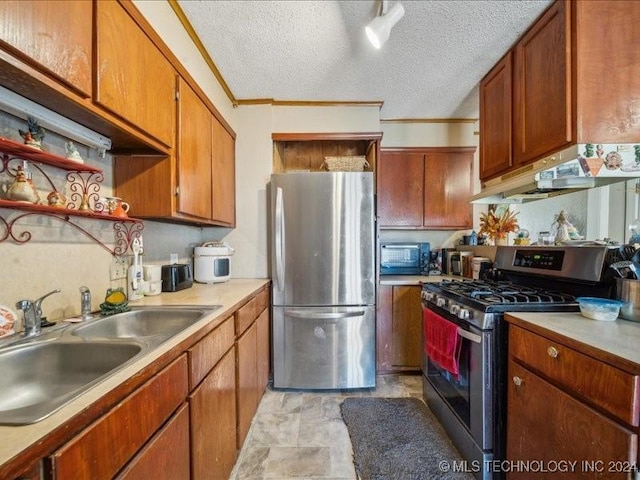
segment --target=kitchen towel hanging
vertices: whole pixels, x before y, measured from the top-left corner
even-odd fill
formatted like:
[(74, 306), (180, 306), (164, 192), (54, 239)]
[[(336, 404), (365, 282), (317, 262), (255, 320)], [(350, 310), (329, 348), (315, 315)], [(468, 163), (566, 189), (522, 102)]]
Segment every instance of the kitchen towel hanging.
[(459, 375), (459, 358), (461, 345), (460, 338), (457, 333), (458, 327), (431, 310), (425, 309), (423, 318), (425, 335), (425, 351), (431, 360), (445, 370), (454, 375)]

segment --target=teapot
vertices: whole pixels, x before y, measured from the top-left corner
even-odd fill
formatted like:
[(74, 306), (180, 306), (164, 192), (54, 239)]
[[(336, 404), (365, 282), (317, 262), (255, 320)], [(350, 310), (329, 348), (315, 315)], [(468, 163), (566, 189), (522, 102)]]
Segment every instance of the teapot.
[(9, 187), (6, 193), (9, 199), (15, 201), (20, 201), (38, 204), (40, 200), (38, 193), (30, 179), (27, 176), (22, 166), (18, 166), (16, 175), (14, 181)]

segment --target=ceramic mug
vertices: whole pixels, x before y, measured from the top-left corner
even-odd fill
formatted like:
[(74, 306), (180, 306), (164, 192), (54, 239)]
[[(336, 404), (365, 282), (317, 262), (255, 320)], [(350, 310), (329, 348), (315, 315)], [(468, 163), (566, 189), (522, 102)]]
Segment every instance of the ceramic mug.
[(127, 213), (130, 207), (128, 203), (123, 201), (120, 197), (104, 197), (104, 205), (109, 215), (120, 217), (128, 217)]

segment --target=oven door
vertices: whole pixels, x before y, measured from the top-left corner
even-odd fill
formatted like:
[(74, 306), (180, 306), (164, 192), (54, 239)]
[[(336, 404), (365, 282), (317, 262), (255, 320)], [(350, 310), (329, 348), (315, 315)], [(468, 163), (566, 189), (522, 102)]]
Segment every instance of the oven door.
[[(423, 374), (440, 399), (447, 407), (446, 414), (456, 417), (458, 422), (462, 423), (480, 449), (489, 450), (493, 448), (493, 438), (492, 364), (491, 353), (493, 346), (493, 332), (489, 330), (481, 330), (436, 306), (423, 304)], [(455, 340), (457, 346), (453, 358), (443, 357), (442, 352), (434, 351), (433, 344), (429, 349), (428, 331), (435, 337), (444, 338), (450, 342)]]

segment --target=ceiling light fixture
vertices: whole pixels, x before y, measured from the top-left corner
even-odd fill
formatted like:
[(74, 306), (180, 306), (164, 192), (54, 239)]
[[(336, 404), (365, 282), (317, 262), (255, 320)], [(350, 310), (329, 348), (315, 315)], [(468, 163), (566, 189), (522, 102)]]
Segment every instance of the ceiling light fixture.
[(371, 21), (365, 28), (366, 33), (369, 40), (376, 49), (380, 49), (384, 43), (388, 40), (392, 28), (403, 16), (405, 12), (404, 8), (400, 2), (396, 2), (391, 9), (387, 13), (387, 0), (382, 0), (381, 5), (381, 10), (378, 16)]

